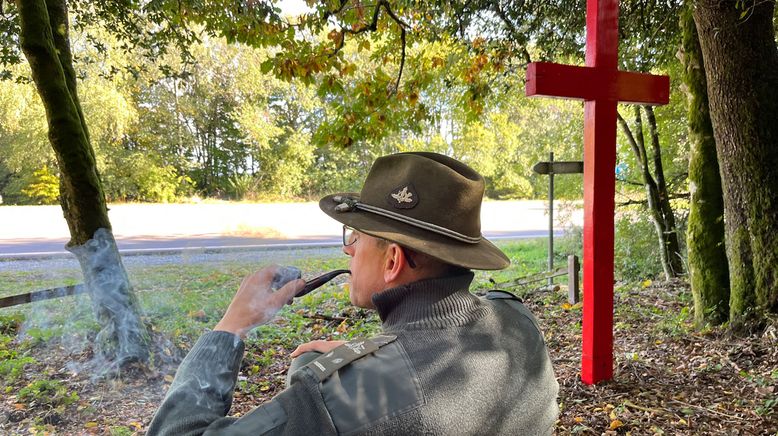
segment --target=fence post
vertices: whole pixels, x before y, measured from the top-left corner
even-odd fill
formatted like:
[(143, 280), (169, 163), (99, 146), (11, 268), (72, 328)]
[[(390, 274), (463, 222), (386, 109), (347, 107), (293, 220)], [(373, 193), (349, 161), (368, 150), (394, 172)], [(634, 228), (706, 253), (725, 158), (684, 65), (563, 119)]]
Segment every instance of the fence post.
[(571, 304), (577, 304), (579, 301), (579, 272), (580, 264), (577, 256), (573, 255), (568, 255), (568, 302)]

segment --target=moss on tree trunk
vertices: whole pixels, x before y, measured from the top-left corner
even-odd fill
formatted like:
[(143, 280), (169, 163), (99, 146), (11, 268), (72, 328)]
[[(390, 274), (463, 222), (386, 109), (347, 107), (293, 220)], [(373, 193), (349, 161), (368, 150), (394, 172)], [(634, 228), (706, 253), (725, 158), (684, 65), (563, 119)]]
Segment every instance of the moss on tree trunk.
[[(72, 56), (69, 44), (66, 0), (18, 0), (21, 46), (31, 68), (32, 76), (45, 108), (49, 131), (48, 136), (56, 155), (60, 173), (60, 201), (71, 236), (68, 248), (77, 253), (92, 300), (95, 315), (103, 328), (98, 345), (105, 355), (115, 361), (144, 360), (148, 357), (148, 336), (139, 316), (137, 300), (133, 294), (112, 235), (105, 199), (87, 129), (76, 90), (76, 75), (72, 65)], [(91, 254), (99, 251), (99, 260)], [(113, 270), (110, 279), (105, 273)], [(99, 242), (95, 237), (101, 229)]]
[(701, 46), (706, 75), (710, 113), (719, 161), (723, 190), (726, 245), (730, 276), (730, 320), (736, 328), (751, 318), (759, 318), (763, 311), (778, 312), (778, 178), (778, 59), (773, 22), (774, 2), (738, 2), (711, 0), (697, 0), (693, 14)]
[(723, 198), (714, 136), (709, 113), (704, 64), (695, 26), (690, 8), (686, 8), (681, 17), (683, 75), (687, 90), (690, 147), (689, 180), (691, 197), (687, 233), (688, 263), (690, 282), (694, 299), (694, 315), (695, 323), (699, 328), (708, 323), (718, 326), (729, 318), (729, 275), (725, 247)]

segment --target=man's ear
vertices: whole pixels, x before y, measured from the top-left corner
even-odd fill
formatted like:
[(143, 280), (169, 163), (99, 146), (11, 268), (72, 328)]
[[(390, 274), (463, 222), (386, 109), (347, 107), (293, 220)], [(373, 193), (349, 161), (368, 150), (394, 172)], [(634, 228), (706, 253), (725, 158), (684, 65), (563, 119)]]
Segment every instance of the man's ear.
[(404, 252), (398, 244), (394, 243), (390, 243), (386, 248), (383, 271), (384, 273), (384, 281), (387, 283), (392, 283), (397, 281), (403, 273), (408, 264)]

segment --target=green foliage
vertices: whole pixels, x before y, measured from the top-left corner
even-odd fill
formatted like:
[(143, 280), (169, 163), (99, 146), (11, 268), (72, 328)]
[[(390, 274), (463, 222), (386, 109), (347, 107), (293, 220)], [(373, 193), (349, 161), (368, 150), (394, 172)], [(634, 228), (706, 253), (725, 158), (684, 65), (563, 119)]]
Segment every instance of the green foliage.
[(109, 434), (112, 436), (131, 436), (135, 434), (135, 432), (132, 428), (125, 426), (113, 426), (109, 428)]
[(32, 382), (20, 390), (17, 395), (18, 401), (31, 406), (41, 406), (56, 407), (69, 405), (79, 400), (79, 396), (74, 392), (69, 392), (62, 382), (55, 380), (41, 379)]
[(258, 182), (252, 175), (246, 174), (238, 174), (233, 176), (228, 180), (230, 196), (235, 199), (240, 200), (256, 198)]
[(111, 156), (106, 168), (112, 170), (104, 172), (104, 187), (107, 197), (119, 200), (128, 200), (158, 202), (172, 202), (180, 195), (185, 195), (191, 190), (188, 186), (192, 182), (185, 176), (180, 176), (173, 166), (160, 164), (158, 158), (143, 152), (120, 150), (119, 152)]
[[(216, 2), (203, 5), (184, 1), (174, 8), (164, 3), (149, 5), (152, 15), (135, 14), (133, 4), (109, 4), (91, 7), (78, 2), (71, 11), (77, 23), (71, 37), (86, 44), (73, 44), (81, 75), (79, 86), (100, 171), (110, 200), (169, 201), (198, 189), (204, 195), (243, 197), (246, 186), (235, 185), (242, 173), (257, 180), (256, 199), (312, 198), (334, 190), (354, 190), (375, 156), (402, 150), (438, 150), (473, 164), (487, 179), (487, 195), (497, 198), (527, 198), (545, 194), (545, 178), (532, 174), (530, 166), (554, 150), (558, 159), (580, 160), (582, 115), (578, 103), (524, 98), (516, 61), (523, 63), (531, 52), (541, 58), (557, 52), (563, 61), (576, 63), (584, 21), (571, 5), (520, 5), (492, 16), (476, 18), (483, 3), (465, 11), (443, 5), (421, 4), (364, 5), (332, 11), (320, 2), (302, 17), (280, 17), (269, 3), (259, 2), (239, 11), (231, 2)], [(628, 4), (621, 22), (626, 40), (659, 25), (676, 21), (664, 19), (674, 6)], [(2, 82), (10, 107), (39, 107), (31, 87)], [(32, 133), (15, 130), (12, 137), (0, 132), (0, 148), (5, 138), (12, 141), (7, 160), (20, 163)], [(659, 61), (654, 51), (668, 36), (664, 33), (621, 46), (640, 48), (631, 55)], [(580, 176), (558, 179), (557, 197), (580, 198)], [(43, 126), (30, 121), (35, 110), (7, 111), (11, 114), (30, 114), (8, 125)], [(461, 38), (461, 24), (486, 37)], [(46, 148), (45, 132), (39, 127), (33, 137)], [(10, 165), (13, 178), (33, 170)], [(160, 23), (174, 23), (167, 33), (156, 32)], [(121, 49), (129, 42), (142, 50), (131, 53)], [(32, 160), (51, 159), (49, 153), (37, 152)], [(643, 7), (652, 8), (650, 21), (640, 14)], [(554, 17), (555, 32), (548, 33), (548, 17)], [(7, 199), (15, 200), (12, 192), (0, 186)], [(405, 51), (399, 29), (406, 28)], [(371, 22), (374, 7), (378, 7), (377, 22)], [(328, 25), (334, 16), (343, 27)], [(253, 47), (230, 44), (239, 40)]]
[(51, 173), (47, 165), (33, 173), (32, 182), (25, 188), (21, 192), (31, 200), (34, 204), (56, 204), (59, 196), (59, 177)]
[(25, 318), (21, 313), (13, 313), (9, 314), (0, 314), (0, 335), (14, 335), (18, 332), (21, 325)]
[(615, 244), (614, 259), (616, 279), (621, 280), (653, 279), (662, 273), (662, 268), (658, 250), (658, 243), (652, 223), (646, 213), (628, 211), (617, 215), (615, 222)]
[(37, 362), (32, 357), (28, 356), (26, 352), (21, 351), (17, 345), (13, 343), (13, 337), (5, 334), (0, 334), (0, 377), (4, 383), (10, 383), (19, 378), (22, 374), (25, 366)]

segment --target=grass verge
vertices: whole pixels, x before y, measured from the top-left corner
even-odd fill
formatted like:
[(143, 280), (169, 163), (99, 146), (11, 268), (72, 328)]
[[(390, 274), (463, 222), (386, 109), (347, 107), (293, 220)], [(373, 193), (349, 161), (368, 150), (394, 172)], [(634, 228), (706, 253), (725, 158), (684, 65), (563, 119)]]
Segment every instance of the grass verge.
[[(595, 386), (581, 385), (579, 374), (582, 305), (567, 304), (564, 290), (551, 292), (530, 286), (517, 288), (510, 285), (515, 279), (546, 269), (546, 245), (543, 239), (499, 244), (512, 260), (512, 267), (500, 272), (477, 272), (473, 289), (481, 291), (499, 286), (520, 294), (542, 325), (560, 385), (560, 417), (557, 434), (718, 434), (735, 429), (744, 434), (772, 434), (778, 430), (778, 346), (776, 325), (754, 336), (739, 339), (714, 328), (699, 333), (691, 329), (690, 294), (683, 282), (664, 283), (644, 281), (617, 284), (615, 291), (614, 381)], [(239, 257), (222, 262), (127, 266), (155, 341), (156, 351), (150, 365), (134, 367), (112, 379), (93, 379), (94, 359), (90, 342), (97, 331), (86, 296), (41, 302), (0, 312), (0, 389), (3, 393), (0, 412), (0, 430), (6, 434), (142, 434), (173, 377), (178, 362), (196, 339), (219, 320), (243, 276), (259, 266), (255, 257)], [(258, 328), (249, 338), (231, 414), (242, 415), (282, 390), (290, 353), (300, 343), (315, 339), (332, 339), (374, 334), (380, 327), (374, 313), (349, 306), (347, 290), (341, 278), (285, 308), (273, 323)], [(67, 271), (1, 273), (0, 282), (21, 292), (77, 282), (77, 274)], [(346, 266), (348, 259), (335, 249), (327, 255), (283, 255), (278, 262), (300, 267), (309, 276)], [(563, 267), (567, 260), (560, 256), (557, 263)], [(57, 283), (58, 276), (69, 283)]]

